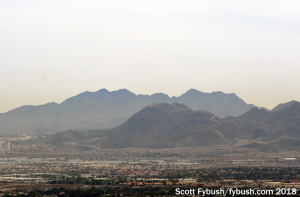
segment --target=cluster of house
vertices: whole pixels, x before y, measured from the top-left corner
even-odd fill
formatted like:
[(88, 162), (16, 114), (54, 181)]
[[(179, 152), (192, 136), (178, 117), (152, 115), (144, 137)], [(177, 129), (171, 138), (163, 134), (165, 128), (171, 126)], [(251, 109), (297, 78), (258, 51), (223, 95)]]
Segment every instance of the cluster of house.
[(153, 179), (139, 178), (137, 179), (122, 183), (119, 183), (119, 185), (126, 186), (145, 186), (149, 185), (156, 186), (161, 186), (165, 185), (168, 186), (179, 185), (198, 186), (203, 186), (203, 183), (199, 182), (197, 182), (197, 179), (187, 178), (182, 178), (172, 182), (167, 179)]

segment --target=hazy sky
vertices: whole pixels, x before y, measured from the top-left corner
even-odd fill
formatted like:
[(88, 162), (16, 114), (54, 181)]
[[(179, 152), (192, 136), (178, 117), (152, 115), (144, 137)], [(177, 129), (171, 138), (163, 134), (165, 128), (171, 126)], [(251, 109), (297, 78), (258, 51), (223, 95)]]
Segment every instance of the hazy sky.
[(59, 103), (67, 98), (85, 91), (95, 91), (105, 88), (111, 91), (125, 88), (137, 94), (148, 94), (163, 92), (171, 96), (179, 96), (192, 87), (204, 92), (222, 91), (226, 93), (235, 93), (248, 103), (272, 108), (279, 103), (300, 99), (300, 1), (253, 0), (249, 1), (202, 0), (165, 0), (108, 1), (42, 0), (30, 1), (0, 0), (0, 113), (24, 105), (37, 105), (55, 101)]

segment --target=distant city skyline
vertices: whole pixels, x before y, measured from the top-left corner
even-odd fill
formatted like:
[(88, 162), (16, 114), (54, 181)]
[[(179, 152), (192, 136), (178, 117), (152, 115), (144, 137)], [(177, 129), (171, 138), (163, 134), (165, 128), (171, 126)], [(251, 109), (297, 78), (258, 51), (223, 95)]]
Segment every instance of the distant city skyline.
[(192, 88), (204, 92), (215, 92), (234, 93), (247, 103), (272, 109), (278, 104), (294, 100), (300, 101), (300, 55), (300, 1), (279, 1), (251, 1), (198, 1), (194, 0), (182, 1), (173, 0), (157, 1), (76, 1), (65, 0), (41, 1), (34, 0), (30, 1), (4, 0), (0, 2), (0, 99), (0, 113), (25, 105), (39, 105), (51, 102), (60, 103), (66, 99), (86, 91), (97, 91), (103, 88), (112, 91), (125, 88), (136, 94), (166, 93), (170, 96), (179, 96)]

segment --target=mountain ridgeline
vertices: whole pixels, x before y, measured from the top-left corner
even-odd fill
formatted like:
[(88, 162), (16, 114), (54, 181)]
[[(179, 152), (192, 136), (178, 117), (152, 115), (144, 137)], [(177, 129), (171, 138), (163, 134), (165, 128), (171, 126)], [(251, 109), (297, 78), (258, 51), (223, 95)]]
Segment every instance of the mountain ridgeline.
[(184, 104), (194, 111), (202, 109), (208, 111), (221, 118), (228, 116), (237, 116), (241, 115), (253, 107), (255, 105), (248, 104), (234, 94), (226, 94), (222, 92), (205, 93), (194, 89), (191, 89), (179, 97), (170, 97), (166, 94), (160, 93), (150, 95), (137, 95), (125, 89), (110, 92), (104, 88), (96, 92), (84, 92), (76, 96), (67, 99), (60, 104), (54, 103), (49, 103), (44, 105), (34, 106), (25, 106), (0, 114), (0, 132), (16, 132), (14, 131), (38, 132), (74, 130), (86, 130), (112, 128), (125, 122), (131, 116), (150, 104), (157, 103), (171, 103), (178, 101)]
[(77, 146), (85, 144), (86, 147), (92, 148), (126, 148), (130, 147), (139, 148), (162, 148), (210, 146), (217, 145), (226, 145), (236, 143), (236, 137), (252, 139), (258, 137), (256, 128), (248, 129), (246, 134), (243, 129), (238, 129), (234, 124), (227, 122), (211, 113), (204, 110), (193, 111), (185, 105), (180, 103), (160, 103), (158, 104), (152, 104), (147, 106), (132, 116), (122, 124), (111, 129), (101, 130), (96, 130), (85, 132), (79, 132), (71, 131), (61, 132), (50, 136), (44, 139), (46, 143), (61, 147), (74, 146), (74, 144)]
[(290, 150), (300, 150), (300, 103), (296, 101), (292, 101), (285, 104), (280, 104), (269, 112), (263, 109), (253, 108), (244, 114), (240, 116), (236, 117), (227, 117), (223, 119), (236, 125), (250, 125), (260, 130), (265, 133), (265, 136), (255, 143), (248, 145), (247, 147), (255, 146), (265, 148), (272, 150), (283, 150), (281, 149)]
[(72, 147), (84, 150), (92, 150), (100, 148), (158, 148), (197, 147), (219, 146), (226, 145), (234, 145), (240, 140), (246, 140), (255, 142), (243, 147), (259, 149), (263, 151), (293, 150), (300, 150), (300, 102), (294, 102), (284, 108), (270, 112), (255, 107), (242, 115), (237, 117), (227, 117), (222, 119), (209, 112), (202, 110), (193, 111), (187, 106), (180, 103), (166, 103), (152, 104), (147, 106), (132, 116), (124, 123), (111, 129), (82, 132), (68, 131), (55, 134), (43, 139), (44, 143), (51, 144), (58, 147)]

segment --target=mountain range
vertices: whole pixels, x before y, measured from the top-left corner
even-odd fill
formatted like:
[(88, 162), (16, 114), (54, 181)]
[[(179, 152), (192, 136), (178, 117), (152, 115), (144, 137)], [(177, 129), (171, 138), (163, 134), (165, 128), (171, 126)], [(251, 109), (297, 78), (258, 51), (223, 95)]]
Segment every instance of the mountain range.
[(211, 113), (204, 110), (200, 110), (194, 111), (187, 106), (181, 103), (164, 103), (150, 104), (132, 116), (122, 124), (111, 129), (99, 130), (95, 130), (84, 132), (77, 132), (71, 130), (54, 134), (40, 140), (44, 143), (59, 147), (70, 147), (77, 148), (81, 150), (92, 150), (102, 148), (126, 148), (130, 147), (137, 148), (166, 148), (189, 147), (203, 147), (227, 145), (234, 145), (240, 140), (245, 139), (253, 142), (244, 146), (244, 148), (252, 148), (264, 151), (293, 150), (300, 150), (300, 102), (291, 102), (285, 105), (279, 105), (286, 107), (276, 110), (268, 111), (254, 107), (239, 117), (232, 117), (220, 118)]
[(23, 106), (4, 113), (0, 113), (0, 132), (38, 132), (74, 130), (85, 130), (113, 128), (125, 122), (131, 116), (150, 104), (157, 103), (171, 103), (178, 101), (184, 104), (194, 111), (202, 109), (212, 113), (221, 118), (228, 116), (239, 116), (251, 109), (254, 105), (246, 103), (235, 94), (227, 94), (220, 92), (205, 93), (194, 89), (190, 89), (185, 93), (178, 97), (170, 97), (166, 94), (160, 93), (149, 95), (137, 95), (125, 89), (110, 92), (104, 88), (96, 92), (84, 92), (76, 96), (67, 99), (63, 102), (59, 104), (53, 102), (44, 105), (34, 106)]

